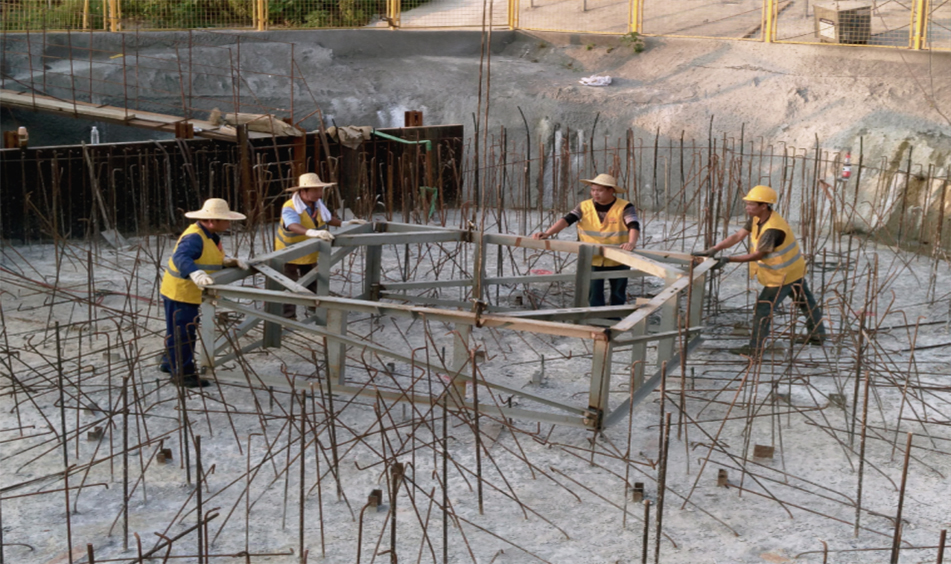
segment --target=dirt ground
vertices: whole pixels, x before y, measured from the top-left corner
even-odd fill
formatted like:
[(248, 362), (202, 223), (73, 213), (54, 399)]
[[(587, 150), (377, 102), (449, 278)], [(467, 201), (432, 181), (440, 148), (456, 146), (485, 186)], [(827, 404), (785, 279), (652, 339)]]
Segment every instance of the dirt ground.
[[(892, 49), (648, 37), (640, 54), (616, 36), (493, 31), (491, 38), (492, 56), (484, 59), (480, 74), (480, 34), (462, 31), (393, 32), (380, 30), (341, 30), (319, 32), (293, 31), (256, 34), (253, 52), (246, 49), (240, 63), (246, 78), (239, 92), (247, 108), (272, 108), (279, 116), (288, 111), (290, 41), (296, 44), (295, 116), (309, 130), (317, 127), (314, 102), (321, 108), (327, 124), (401, 127), (405, 110), (423, 110), (426, 123), (461, 123), (471, 132), (475, 115), (486, 116), (493, 131), (504, 125), (512, 138), (528, 135), (536, 142), (550, 144), (556, 131), (571, 132), (585, 142), (593, 135), (596, 145), (625, 138), (629, 128), (641, 139), (653, 139), (659, 132), (661, 144), (681, 138), (702, 142), (723, 136), (768, 144), (778, 152), (787, 147), (858, 152), (861, 139), (867, 162), (896, 158), (903, 143), (915, 146), (915, 162), (943, 167), (951, 150), (951, 52), (916, 52)], [(134, 73), (139, 106), (161, 112), (180, 102), (177, 65), (167, 61), (169, 43), (188, 44), (188, 36), (169, 33), (139, 38), (141, 68)], [(231, 108), (235, 93), (229, 80), (215, 76), (230, 65), (236, 35), (206, 33), (194, 36), (196, 75), (191, 105), (196, 112)], [(92, 123), (18, 112), (3, 119), (28, 125), (37, 146), (87, 138)], [(93, 87), (116, 90), (97, 97), (97, 101), (122, 101), (122, 70), (109, 55), (123, 48), (116, 37), (99, 36), (92, 71), (98, 80)], [(103, 142), (140, 139), (150, 134), (98, 123)], [(49, 73), (45, 88), (68, 98), (73, 93), (60, 74)], [(578, 80), (594, 74), (612, 76), (613, 84), (604, 88), (582, 86)], [(30, 81), (18, 63), (10, 63), (15, 79)], [(84, 81), (89, 66), (77, 63), (72, 71)], [(61, 72), (70, 70), (66, 60), (51, 64)], [(479, 107), (479, 75), (485, 94)]]

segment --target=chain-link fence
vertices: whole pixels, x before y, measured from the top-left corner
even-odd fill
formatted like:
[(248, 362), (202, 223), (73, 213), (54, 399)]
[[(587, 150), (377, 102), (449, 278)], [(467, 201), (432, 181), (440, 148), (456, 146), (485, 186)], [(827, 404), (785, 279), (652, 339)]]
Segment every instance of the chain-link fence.
[(927, 22), (924, 27), (926, 33), (923, 47), (935, 50), (944, 50), (951, 51), (951, 0), (930, 0)]
[(107, 30), (109, 9), (105, 2), (86, 0), (65, 0), (54, 5), (50, 2), (39, 0), (1, 0), (0, 5), (0, 28), (4, 31), (30, 31), (51, 30)]
[(763, 36), (764, 20), (764, 0), (684, 0), (677, 2), (666, 2), (655, 0), (643, 1), (641, 28), (644, 34), (675, 36), (688, 36), (761, 40)]
[(635, 5), (632, 0), (518, 0), (518, 28), (537, 31), (559, 31), (589, 33), (624, 34), (633, 30), (633, 16)]
[(951, 50), (951, 0), (697, 0), (436, 0), (0, 0), (2, 31), (76, 30), (111, 31), (181, 29), (250, 29), (391, 28), (498, 28), (626, 35), (632, 32), (645, 35), (724, 38), (741, 40), (883, 46), (914, 49)]

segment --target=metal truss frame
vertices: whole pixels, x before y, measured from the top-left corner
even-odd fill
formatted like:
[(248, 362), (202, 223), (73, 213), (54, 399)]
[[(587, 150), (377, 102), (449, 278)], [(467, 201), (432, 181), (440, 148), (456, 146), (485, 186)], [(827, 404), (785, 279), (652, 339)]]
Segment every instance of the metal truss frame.
[[(256, 258), (249, 270), (230, 268), (214, 274), (215, 284), (205, 289), (200, 312), (204, 320), (214, 320), (220, 310), (244, 314), (244, 321), (226, 334), (216, 335), (216, 323), (201, 324), (202, 365), (211, 369), (259, 347), (280, 347), (284, 330), (306, 333), (326, 339), (327, 389), (333, 393), (379, 397), (393, 401), (433, 404), (446, 402), (443, 398), (404, 389), (392, 380), (353, 385), (347, 381), (345, 362), (348, 354), (369, 354), (406, 363), (447, 378), (459, 409), (479, 409), (482, 413), (600, 430), (622, 419), (634, 405), (648, 397), (666, 373), (683, 364), (682, 352), (688, 354), (699, 344), (706, 275), (717, 262), (709, 258), (695, 266), (692, 257), (683, 253), (639, 250), (628, 252), (612, 247), (466, 230), (380, 221), (346, 229), (331, 243), (313, 239)], [(593, 351), (587, 406), (569, 405), (477, 376), (469, 343), (473, 331), (487, 327), (588, 340)], [(424, 362), (410, 354), (348, 336), (348, 316), (353, 313), (441, 321), (454, 325), (451, 365)], [(454, 280), (381, 283), (383, 245), (432, 244), (460, 241), (474, 246), (473, 277)], [(486, 248), (490, 245), (578, 254), (575, 273), (491, 278), (486, 275)], [(485, 304), (486, 287), (497, 284), (556, 282), (574, 282), (575, 307), (543, 310), (513, 310)], [(586, 307), (590, 281), (620, 276), (651, 276), (663, 279), (665, 287), (653, 297), (624, 306)], [(350, 299), (330, 296), (330, 269), (351, 253), (365, 248), (363, 293)], [(609, 403), (612, 357), (616, 347), (631, 345), (632, 394), (612, 409)], [(417, 298), (439, 306), (399, 304), (381, 300), (412, 301), (414, 297), (399, 293), (411, 289), (471, 286), (471, 301)], [(479, 385), (520, 398), (520, 404), (538, 404), (530, 408), (475, 403), (465, 399), (465, 385), (477, 378)], [(282, 274), (284, 262), (319, 251), (318, 267), (296, 283)], [(281, 312), (284, 303), (314, 307), (317, 313), (305, 322), (283, 318)], [(593, 272), (587, 265), (598, 255), (632, 267), (630, 271)], [(263, 322), (263, 338), (235, 350), (238, 339)], [(266, 277), (265, 289), (230, 284), (259, 273)], [(647, 345), (656, 342), (657, 356), (653, 366), (647, 367)], [(268, 385), (288, 387), (286, 379), (264, 377)], [(588, 322), (624, 316), (610, 327)], [(660, 320), (658, 326), (648, 328), (649, 317), (656, 314)], [(676, 347), (678, 338), (686, 338), (686, 347)], [(316, 294), (305, 288), (316, 280)]]

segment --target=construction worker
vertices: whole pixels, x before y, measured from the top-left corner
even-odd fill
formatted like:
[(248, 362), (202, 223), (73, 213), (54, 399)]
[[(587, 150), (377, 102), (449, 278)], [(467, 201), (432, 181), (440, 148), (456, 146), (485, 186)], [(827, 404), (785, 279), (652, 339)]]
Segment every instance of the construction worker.
[[(298, 184), (286, 190), (293, 194), (291, 198), (284, 203), (281, 213), (281, 222), (275, 238), (275, 250), (279, 250), (313, 237), (331, 243), (335, 237), (326, 229), (327, 225), (338, 227), (344, 224), (339, 218), (334, 217), (322, 200), (324, 188), (333, 186), (337, 183), (322, 182), (316, 173), (307, 173), (299, 176)], [(316, 265), (319, 253), (315, 252), (284, 264), (284, 274), (295, 282), (310, 272)], [(296, 319), (296, 306), (292, 304), (284, 304), (283, 317), (290, 319)], [(368, 223), (361, 219), (352, 219), (345, 223), (354, 225)], [(316, 292), (316, 279), (307, 286), (312, 291)]]
[[(602, 245), (618, 246), (625, 251), (632, 251), (636, 246), (640, 233), (640, 224), (634, 205), (615, 196), (625, 191), (618, 186), (614, 177), (607, 174), (599, 174), (593, 179), (580, 181), (590, 186), (591, 199), (583, 201), (570, 212), (543, 232), (533, 234), (533, 239), (539, 240), (548, 239), (574, 223), (578, 223), (578, 237), (581, 242)], [(610, 278), (610, 305), (623, 305), (626, 301), (626, 293), (628, 277)], [(602, 280), (592, 280), (589, 291), (588, 302), (591, 307), (600, 307), (605, 305), (604, 292), (604, 284)], [(593, 272), (629, 270), (629, 266), (595, 255), (592, 265)]]
[(822, 320), (822, 312), (808, 286), (805, 276), (805, 263), (794, 234), (786, 221), (772, 207), (778, 200), (777, 194), (771, 187), (759, 185), (752, 188), (744, 198), (746, 212), (749, 218), (744, 227), (732, 235), (710, 248), (691, 254), (701, 257), (710, 257), (719, 251), (732, 247), (752, 234), (752, 253), (719, 258), (719, 266), (731, 262), (750, 262), (751, 276), (755, 274), (763, 287), (756, 304), (750, 343), (730, 352), (751, 356), (760, 356), (770, 329), (772, 315), (775, 307), (791, 295), (806, 318), (809, 344), (821, 345), (825, 338), (825, 329)]
[(226, 257), (222, 248), (219, 234), (229, 230), (231, 221), (245, 219), (244, 215), (230, 210), (227, 201), (217, 198), (212, 198), (205, 201), (200, 210), (186, 213), (185, 217), (198, 220), (184, 231), (178, 240), (170, 258), (161, 283), (160, 292), (163, 297), (166, 319), (165, 353), (160, 370), (173, 375), (173, 379), (187, 387), (206, 387), (210, 382), (198, 377), (194, 361), (194, 348), (197, 341), (196, 332), (203, 289), (215, 282), (208, 273), (228, 267), (250, 268), (243, 260)]

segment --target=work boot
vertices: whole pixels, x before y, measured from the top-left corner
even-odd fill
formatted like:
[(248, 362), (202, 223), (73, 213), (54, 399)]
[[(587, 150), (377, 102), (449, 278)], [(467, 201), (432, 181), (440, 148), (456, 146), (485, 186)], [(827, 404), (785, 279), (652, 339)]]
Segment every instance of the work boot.
[[(201, 378), (195, 374), (191, 374), (189, 375), (185, 375), (181, 380), (181, 385), (187, 388), (192, 388), (207, 387), (211, 385), (211, 381)], [(173, 376), (172, 381), (178, 385), (179, 379)]]
[(810, 335), (796, 336), (794, 340), (796, 343), (817, 346), (823, 346), (826, 340), (825, 335), (817, 334), (812, 334)]
[(761, 352), (758, 348), (747, 344), (737, 348), (729, 349), (729, 353), (736, 355), (749, 356), (747, 357), (755, 358), (759, 357)]

